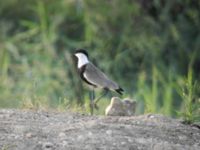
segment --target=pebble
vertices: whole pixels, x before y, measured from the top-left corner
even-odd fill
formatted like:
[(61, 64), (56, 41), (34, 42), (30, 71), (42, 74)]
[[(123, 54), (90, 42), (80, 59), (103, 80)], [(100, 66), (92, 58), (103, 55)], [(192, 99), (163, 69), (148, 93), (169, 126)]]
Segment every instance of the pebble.
[(63, 148), (64, 147), (68, 145), (68, 142), (66, 141), (62, 141)]
[(77, 138), (77, 140), (81, 140), (85, 138), (81, 135), (80, 134)]
[(27, 132), (29, 133), (26, 133), (25, 137), (26, 135), (26, 138), (30, 138), (34, 136), (33, 135), (31, 132)]
[(66, 136), (66, 134), (64, 132), (60, 132), (58, 136), (61, 138), (67, 137)]
[(177, 137), (181, 140), (187, 140), (187, 137), (185, 136), (179, 136)]
[(89, 131), (88, 136), (92, 136), (93, 134), (94, 133), (90, 132)]
[(53, 143), (49, 142), (45, 142), (47, 143), (43, 143), (42, 147), (44, 148), (42, 149), (52, 149), (53, 147)]
[(107, 129), (106, 134), (111, 135), (112, 135), (112, 130), (108, 130)]
[(126, 145), (126, 142), (121, 142), (121, 145)]

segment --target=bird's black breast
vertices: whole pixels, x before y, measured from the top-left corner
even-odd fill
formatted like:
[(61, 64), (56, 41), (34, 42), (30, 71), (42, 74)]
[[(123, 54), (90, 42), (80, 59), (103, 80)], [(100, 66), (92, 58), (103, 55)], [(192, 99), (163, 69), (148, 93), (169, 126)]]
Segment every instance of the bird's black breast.
[(86, 69), (87, 65), (86, 63), (85, 65), (84, 65), (80, 68), (78, 70), (80, 76), (82, 80), (86, 82), (86, 83), (95, 87), (97, 86), (95, 85), (90, 82), (84, 77), (84, 73)]

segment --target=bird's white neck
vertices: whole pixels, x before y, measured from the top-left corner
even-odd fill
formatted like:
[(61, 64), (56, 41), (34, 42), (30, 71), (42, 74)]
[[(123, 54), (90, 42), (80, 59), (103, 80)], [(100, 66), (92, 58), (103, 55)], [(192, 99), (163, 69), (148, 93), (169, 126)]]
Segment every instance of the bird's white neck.
[(79, 53), (78, 54), (74, 54), (77, 56), (78, 60), (78, 66), (76, 67), (80, 68), (84, 65), (88, 63), (89, 63), (89, 61), (86, 55)]

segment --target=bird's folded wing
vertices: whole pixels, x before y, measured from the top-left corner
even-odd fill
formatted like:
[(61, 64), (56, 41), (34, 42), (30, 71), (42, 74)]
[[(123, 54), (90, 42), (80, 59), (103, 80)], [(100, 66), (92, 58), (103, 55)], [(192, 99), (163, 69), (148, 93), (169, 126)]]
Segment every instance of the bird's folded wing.
[(100, 70), (91, 63), (87, 64), (87, 65), (83, 74), (83, 75), (86, 79), (87, 80), (91, 83), (99, 87), (103, 88), (107, 88), (113, 90), (118, 89), (119, 87), (116, 83), (111, 80)]

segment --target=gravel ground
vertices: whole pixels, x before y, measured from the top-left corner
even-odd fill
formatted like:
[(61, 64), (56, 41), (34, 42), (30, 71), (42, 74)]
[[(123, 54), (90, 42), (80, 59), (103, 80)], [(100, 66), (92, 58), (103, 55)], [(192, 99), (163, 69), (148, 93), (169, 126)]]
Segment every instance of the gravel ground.
[(64, 112), (51, 112), (24, 110), (2, 109), (0, 111), (0, 150), (74, 150), (146, 150), (200, 150), (200, 129), (195, 126), (181, 124), (180, 120), (173, 119), (160, 115), (146, 115), (126, 117), (96, 116), (83, 115), (79, 114)]

